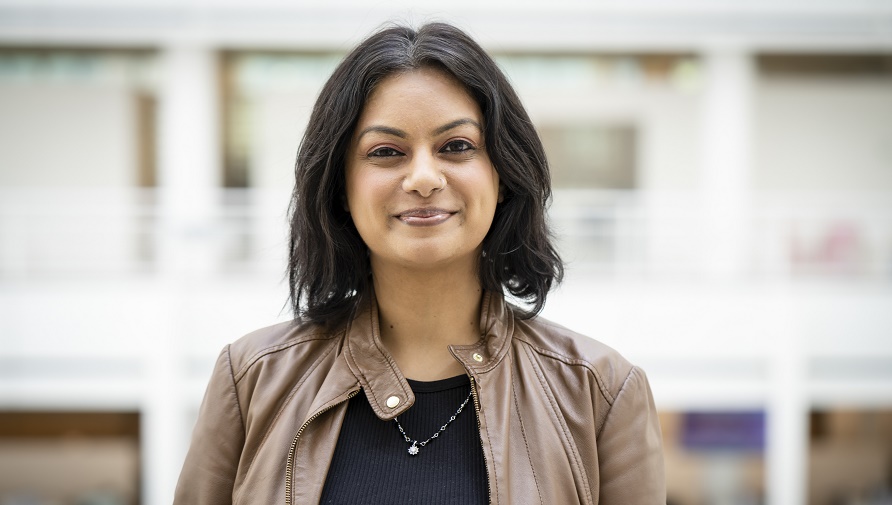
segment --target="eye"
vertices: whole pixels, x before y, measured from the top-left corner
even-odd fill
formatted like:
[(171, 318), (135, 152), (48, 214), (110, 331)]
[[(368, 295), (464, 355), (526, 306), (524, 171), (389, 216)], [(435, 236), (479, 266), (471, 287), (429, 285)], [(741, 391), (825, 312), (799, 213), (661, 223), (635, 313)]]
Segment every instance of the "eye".
[(448, 141), (441, 149), (441, 152), (448, 153), (460, 153), (473, 150), (475, 149), (475, 146), (469, 142), (465, 140), (459, 139)]
[(387, 157), (402, 156), (401, 152), (391, 147), (384, 146), (379, 148), (375, 149), (368, 154), (369, 157)]

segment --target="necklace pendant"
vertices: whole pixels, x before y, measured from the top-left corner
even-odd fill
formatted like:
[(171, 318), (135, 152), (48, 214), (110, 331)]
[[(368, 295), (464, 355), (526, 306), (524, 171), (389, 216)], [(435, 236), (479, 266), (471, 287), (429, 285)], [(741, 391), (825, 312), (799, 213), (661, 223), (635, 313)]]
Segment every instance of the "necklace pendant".
[(417, 455), (419, 451), (419, 448), (417, 447), (416, 442), (413, 442), (411, 446), (408, 449), (408, 453), (413, 456)]

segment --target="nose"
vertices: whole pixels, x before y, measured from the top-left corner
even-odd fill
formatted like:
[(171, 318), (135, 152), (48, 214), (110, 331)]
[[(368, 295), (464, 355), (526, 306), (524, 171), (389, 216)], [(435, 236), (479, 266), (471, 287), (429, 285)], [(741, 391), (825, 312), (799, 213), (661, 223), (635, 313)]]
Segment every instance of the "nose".
[(436, 191), (443, 189), (446, 184), (446, 179), (438, 168), (436, 160), (433, 156), (427, 155), (415, 156), (408, 166), (408, 172), (403, 180), (402, 186), (404, 191), (416, 193), (425, 198), (429, 197)]

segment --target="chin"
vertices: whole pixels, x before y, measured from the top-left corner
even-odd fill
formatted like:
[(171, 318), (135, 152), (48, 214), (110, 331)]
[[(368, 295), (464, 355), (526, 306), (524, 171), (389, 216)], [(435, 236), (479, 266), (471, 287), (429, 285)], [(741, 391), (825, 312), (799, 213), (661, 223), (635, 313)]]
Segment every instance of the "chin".
[(424, 270), (448, 269), (464, 265), (473, 264), (476, 269), (476, 255), (473, 251), (469, 253), (464, 251), (458, 252), (447, 251), (440, 247), (419, 247), (400, 255), (397, 261), (402, 267)]

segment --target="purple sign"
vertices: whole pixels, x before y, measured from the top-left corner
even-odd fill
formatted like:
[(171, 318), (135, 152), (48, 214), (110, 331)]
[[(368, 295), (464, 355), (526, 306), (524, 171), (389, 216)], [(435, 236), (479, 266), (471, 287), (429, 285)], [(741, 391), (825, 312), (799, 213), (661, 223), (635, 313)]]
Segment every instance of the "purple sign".
[(682, 416), (681, 445), (687, 449), (696, 450), (749, 450), (762, 451), (765, 446), (765, 415), (763, 411), (752, 411), (748, 412), (706, 412), (684, 413)]

